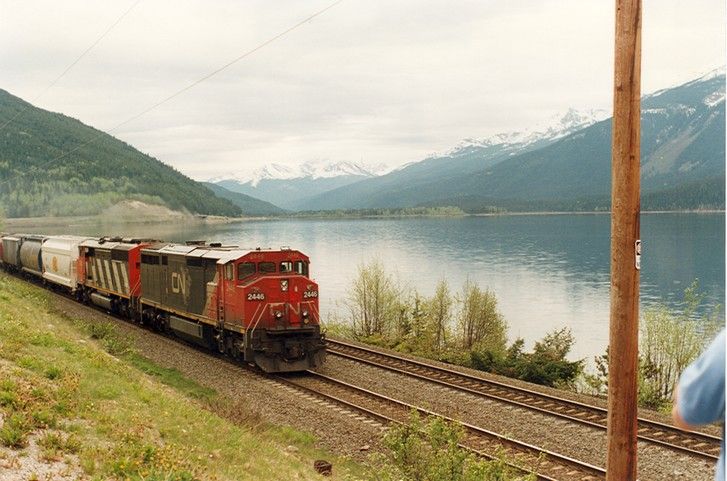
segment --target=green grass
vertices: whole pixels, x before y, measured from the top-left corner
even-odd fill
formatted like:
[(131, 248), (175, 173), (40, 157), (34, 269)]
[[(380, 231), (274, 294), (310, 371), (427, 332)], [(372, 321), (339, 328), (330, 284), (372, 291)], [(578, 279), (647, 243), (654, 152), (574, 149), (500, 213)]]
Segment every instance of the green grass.
[(217, 395), (216, 391), (210, 388), (202, 386), (195, 382), (184, 377), (178, 370), (159, 366), (137, 353), (130, 353), (125, 358), (130, 364), (146, 374), (152, 376), (162, 383), (173, 388), (182, 393), (188, 396), (196, 399), (210, 401), (214, 399)]
[[(41, 289), (0, 273), (0, 293), (5, 299), (0, 305), (0, 410), (5, 420), (0, 433), (0, 447), (17, 449), (27, 445), (30, 436), (35, 436), (46, 460), (73, 458), (91, 480), (180, 481), (202, 480), (323, 479), (311, 469), (315, 459), (328, 459), (334, 463), (334, 479), (361, 479), (368, 476), (364, 467), (316, 448), (314, 436), (285, 427), (271, 426), (262, 421), (260, 415), (238, 401), (222, 397), (213, 390), (184, 377), (179, 371), (158, 365), (136, 352), (129, 340), (119, 335), (111, 322), (93, 328), (88, 321), (67, 318), (54, 309), (49, 294)], [(296, 447), (295, 453), (285, 450), (290, 444)]]
[(2, 428), (0, 428), (0, 444), (8, 447), (17, 448), (25, 446), (27, 436), (31, 428), (31, 426), (23, 415), (19, 413), (13, 413), (5, 421)]
[(57, 432), (47, 432), (40, 437), (38, 444), (43, 448), (42, 459), (49, 461), (57, 461), (67, 454), (78, 454), (82, 445), (78, 437), (72, 434), (64, 435)]

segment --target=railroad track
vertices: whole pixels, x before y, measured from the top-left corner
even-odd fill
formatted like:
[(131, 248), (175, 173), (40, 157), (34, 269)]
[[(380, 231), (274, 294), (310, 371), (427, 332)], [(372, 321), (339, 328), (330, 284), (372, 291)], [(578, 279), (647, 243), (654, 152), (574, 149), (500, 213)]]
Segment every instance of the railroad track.
[[(607, 410), (602, 408), (551, 395), (469, 375), (453, 370), (340, 341), (327, 339), (327, 353), (342, 357), (477, 395), (605, 430), (607, 423)], [(694, 456), (715, 461), (719, 458), (721, 438), (699, 432), (684, 431), (671, 425), (640, 418), (638, 418), (638, 439)]]
[(524, 474), (532, 472), (542, 481), (595, 481), (605, 479), (605, 470), (498, 434), (478, 427), (443, 417), (432, 412), (332, 378), (309, 370), (305, 376), (273, 376), (274, 380), (314, 397), (330, 401), (362, 414), (362, 418), (373, 418), (384, 425), (407, 423), (413, 409), (424, 418), (435, 416), (460, 425), (464, 432), (459, 446), (480, 456), (491, 459), (503, 454), (512, 468)]

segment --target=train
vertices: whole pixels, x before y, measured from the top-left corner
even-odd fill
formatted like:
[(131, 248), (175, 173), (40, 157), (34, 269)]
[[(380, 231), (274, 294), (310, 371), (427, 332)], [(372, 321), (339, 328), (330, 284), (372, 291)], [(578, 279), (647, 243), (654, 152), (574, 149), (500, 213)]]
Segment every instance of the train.
[(321, 332), (318, 285), (310, 276), (310, 258), (299, 251), (284, 247), (277, 249), (247, 249), (202, 241), (194, 241), (178, 244), (149, 239), (110, 237), (88, 237), (68, 235), (0, 234), (0, 265), (4, 270), (34, 278), (49, 288), (66, 292), (80, 302), (98, 307), (131, 321), (222, 353), (238, 361), (255, 365), (267, 373), (303, 371), (321, 366), (325, 359), (325, 335)]

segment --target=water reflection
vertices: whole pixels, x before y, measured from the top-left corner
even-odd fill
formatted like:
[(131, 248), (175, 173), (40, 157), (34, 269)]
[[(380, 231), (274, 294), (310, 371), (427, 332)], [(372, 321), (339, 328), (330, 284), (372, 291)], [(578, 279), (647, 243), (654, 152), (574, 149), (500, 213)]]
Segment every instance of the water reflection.
[[(155, 237), (175, 241), (194, 239), (216, 240), (245, 247), (271, 247), (290, 246), (308, 254), (312, 260), (312, 274), (321, 285), (323, 315), (344, 311), (343, 302), (358, 265), (378, 258), (407, 285), (431, 296), (438, 281), (446, 277), (453, 290), (458, 290), (468, 277), (482, 286), (494, 290), (510, 327), (509, 337), (523, 337), (529, 345), (554, 328), (570, 326), (577, 341), (573, 357), (589, 357), (603, 352), (608, 340), (610, 219), (608, 215), (532, 215), (522, 216), (405, 219), (257, 221), (218, 225), (77, 226), (75, 233), (91, 235), (118, 234)], [(641, 281), (642, 307), (661, 301), (678, 308), (685, 287), (698, 277), (709, 308), (724, 303), (724, 263), (725, 227), (723, 214), (644, 214), (641, 223), (643, 246)], [(68, 228), (53, 228), (54, 232), (68, 232)]]

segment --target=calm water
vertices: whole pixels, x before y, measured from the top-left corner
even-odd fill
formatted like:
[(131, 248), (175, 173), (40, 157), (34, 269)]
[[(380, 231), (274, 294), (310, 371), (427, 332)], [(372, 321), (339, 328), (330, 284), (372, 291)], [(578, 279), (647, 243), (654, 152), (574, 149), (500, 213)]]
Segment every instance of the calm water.
[[(378, 258), (406, 285), (416, 288), (422, 295), (431, 295), (438, 281), (446, 277), (452, 289), (458, 291), (467, 277), (496, 292), (501, 312), (509, 322), (509, 338), (524, 337), (528, 346), (554, 328), (570, 326), (576, 339), (572, 358), (589, 357), (603, 352), (608, 340), (609, 304), (609, 242), (610, 218), (606, 215), (535, 215), (452, 218), (349, 220), (304, 220), (260, 221), (205, 227), (164, 226), (142, 234), (176, 241), (203, 238), (250, 247), (271, 247), (290, 246), (309, 254), (312, 262), (312, 275), (320, 284), (322, 314), (326, 316), (335, 312), (345, 313), (346, 292), (360, 264)], [(660, 301), (679, 309), (684, 289), (697, 277), (705, 297), (705, 309), (725, 302), (725, 226), (723, 214), (643, 214), (642, 225), (641, 309)], [(85, 226), (79, 234), (98, 235), (109, 231)], [(122, 233), (142, 236), (140, 226), (132, 226)]]

